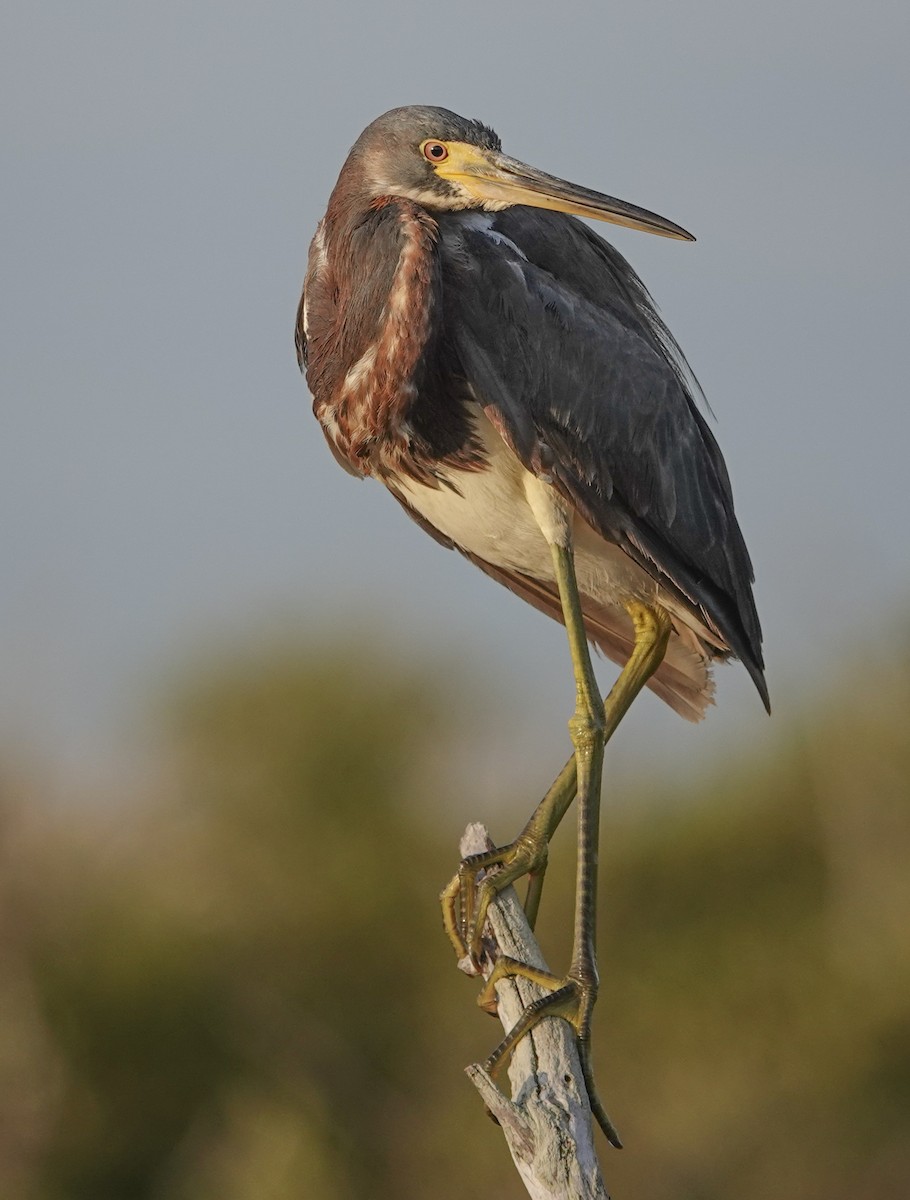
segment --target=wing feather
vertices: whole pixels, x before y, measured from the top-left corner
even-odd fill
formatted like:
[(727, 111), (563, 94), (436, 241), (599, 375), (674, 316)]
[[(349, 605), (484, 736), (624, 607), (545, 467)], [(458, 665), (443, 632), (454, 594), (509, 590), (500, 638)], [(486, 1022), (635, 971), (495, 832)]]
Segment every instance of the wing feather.
[(440, 219), (446, 329), (470, 385), (525, 466), (540, 471), (539, 446), (543, 442), (552, 454), (552, 477), (597, 531), (616, 543), (717, 630), (749, 670), (766, 704), (759, 623), (752, 595), (753, 570), (734, 511), (729, 479), (719, 448), (695, 401), (696, 382), (641, 282), (619, 253), (580, 222), (539, 210), (517, 207), (493, 214), (448, 214)]

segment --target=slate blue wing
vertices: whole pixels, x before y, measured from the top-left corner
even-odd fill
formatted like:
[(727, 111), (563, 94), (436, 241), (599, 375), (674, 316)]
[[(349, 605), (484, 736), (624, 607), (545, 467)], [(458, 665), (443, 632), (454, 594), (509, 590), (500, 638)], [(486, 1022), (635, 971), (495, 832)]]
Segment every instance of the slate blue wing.
[[(445, 325), (469, 384), (529, 470), (549, 469), (555, 484), (601, 535), (621, 546), (635, 561), (716, 629), (749, 671), (767, 707), (760, 629), (752, 594), (753, 569), (734, 512), (729, 477), (716, 442), (692, 395), (696, 386), (673, 339), (660, 320), (643, 285), (619, 253), (578, 220), (516, 206), (495, 214), (447, 214), (440, 220)], [(547, 447), (552, 461), (540, 463), (540, 443)]]

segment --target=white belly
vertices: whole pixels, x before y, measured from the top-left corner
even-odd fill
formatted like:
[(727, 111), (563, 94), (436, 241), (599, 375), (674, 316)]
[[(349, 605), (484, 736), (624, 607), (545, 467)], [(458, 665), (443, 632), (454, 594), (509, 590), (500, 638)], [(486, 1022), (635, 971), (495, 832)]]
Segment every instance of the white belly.
[[(479, 408), (475, 411), (477, 433), (487, 453), (487, 467), (479, 471), (451, 471), (448, 476), (459, 491), (443, 486), (437, 489), (400, 479), (395, 484), (409, 504), (431, 524), (459, 546), (490, 563), (546, 581), (554, 580), (551, 552), (545, 531), (552, 540), (560, 540), (558, 527), (565, 508), (557, 493), (526, 470)], [(609, 607), (622, 608), (630, 598), (655, 599), (657, 590), (654, 581), (617, 547), (602, 538), (574, 512), (567, 513), (575, 557), (575, 569), (580, 592)]]

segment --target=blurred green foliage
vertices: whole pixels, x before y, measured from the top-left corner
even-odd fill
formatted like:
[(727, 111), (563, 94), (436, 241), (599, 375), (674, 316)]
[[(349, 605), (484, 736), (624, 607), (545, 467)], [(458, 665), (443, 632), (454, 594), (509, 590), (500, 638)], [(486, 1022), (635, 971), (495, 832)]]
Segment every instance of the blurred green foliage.
[[(171, 708), (174, 784), (154, 796), (96, 809), (49, 807), (25, 780), (8, 778), (3, 792), (0, 996), (0, 1196), (14, 1200), (412, 1200), (524, 1195), (504, 1147), (460, 1069), (491, 1050), (500, 1029), (477, 1010), (441, 930), (435, 894), (455, 866), (454, 825), (485, 815), (446, 781), (453, 702), (437, 676), (332, 646), (249, 653), (182, 690)], [(595, 1024), (599, 1080), (628, 1145), (621, 1155), (603, 1149), (612, 1194), (668, 1200), (884, 1200), (910, 1190), (910, 655), (851, 672), (797, 728), (782, 729), (776, 755), (727, 761), (696, 795), (666, 786), (604, 819), (602, 993)], [(541, 936), (555, 970), (564, 967), (570, 933), (571, 835), (565, 831), (545, 891)]]

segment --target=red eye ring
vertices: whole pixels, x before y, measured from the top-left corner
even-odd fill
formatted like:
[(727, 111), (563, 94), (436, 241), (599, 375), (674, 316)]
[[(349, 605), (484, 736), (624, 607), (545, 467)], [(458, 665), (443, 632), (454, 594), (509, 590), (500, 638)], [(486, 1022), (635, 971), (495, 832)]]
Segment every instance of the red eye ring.
[(448, 149), (443, 143), (433, 140), (429, 140), (423, 144), (422, 150), (425, 158), (430, 162), (437, 163), (444, 161), (449, 155)]

